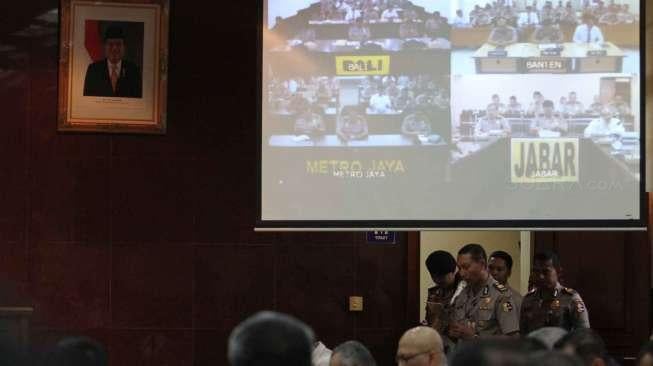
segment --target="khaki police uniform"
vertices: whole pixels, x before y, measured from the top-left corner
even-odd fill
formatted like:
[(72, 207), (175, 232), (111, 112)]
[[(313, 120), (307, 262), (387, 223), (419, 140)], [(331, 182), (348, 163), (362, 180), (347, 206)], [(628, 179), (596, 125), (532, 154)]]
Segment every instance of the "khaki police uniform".
[(582, 299), (578, 293), (572, 289), (563, 287), (558, 282), (551, 298), (544, 299), (542, 291), (535, 289), (531, 290), (523, 299), (520, 321), (520, 327), (523, 334), (527, 334), (540, 328), (549, 326), (560, 327), (569, 331), (581, 328), (590, 328), (588, 312)]
[(468, 285), (454, 301), (454, 310), (453, 321), (466, 324), (472, 327), (479, 337), (499, 335), (507, 335), (512, 333), (519, 332), (519, 310), (515, 304), (511, 290), (507, 287), (501, 284), (488, 275), (488, 279), (475, 294), (472, 290), (472, 286)]

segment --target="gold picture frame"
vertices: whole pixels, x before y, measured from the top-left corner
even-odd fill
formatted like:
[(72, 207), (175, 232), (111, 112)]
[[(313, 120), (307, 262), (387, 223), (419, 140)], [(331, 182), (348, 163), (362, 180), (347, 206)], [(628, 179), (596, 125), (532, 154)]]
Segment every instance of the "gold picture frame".
[(125, 2), (113, 0), (92, 1), (76, 0), (61, 0), (61, 20), (60, 41), (58, 130), (78, 132), (134, 133), (162, 134), (166, 132), (168, 37), (169, 13), (169, 0), (141, 0)]

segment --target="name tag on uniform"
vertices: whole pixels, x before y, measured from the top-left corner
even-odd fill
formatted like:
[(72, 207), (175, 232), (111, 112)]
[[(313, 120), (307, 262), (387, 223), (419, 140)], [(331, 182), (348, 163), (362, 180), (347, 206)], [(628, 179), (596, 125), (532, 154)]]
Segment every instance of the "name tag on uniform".
[(587, 52), (587, 56), (593, 57), (602, 56), (607, 56), (607, 51), (605, 50), (588, 50)]

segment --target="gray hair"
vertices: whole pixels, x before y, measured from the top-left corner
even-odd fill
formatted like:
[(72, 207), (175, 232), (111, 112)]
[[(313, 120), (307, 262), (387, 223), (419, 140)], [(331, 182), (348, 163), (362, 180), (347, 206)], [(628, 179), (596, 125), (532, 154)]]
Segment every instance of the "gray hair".
[(344, 366), (376, 366), (376, 362), (367, 348), (360, 342), (351, 340), (343, 343), (334, 348), (331, 358), (335, 357), (336, 354), (340, 356), (341, 361)]

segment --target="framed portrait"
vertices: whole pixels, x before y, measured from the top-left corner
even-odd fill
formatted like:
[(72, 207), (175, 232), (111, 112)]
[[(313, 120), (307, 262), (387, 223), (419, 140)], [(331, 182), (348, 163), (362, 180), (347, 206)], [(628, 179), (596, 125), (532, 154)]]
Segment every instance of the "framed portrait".
[(169, 0), (145, 0), (124, 2), (108, 0), (97, 1), (61, 0), (61, 14), (59, 86), (59, 104), (58, 125), (59, 131), (78, 131), (120, 133), (146, 133), (161, 134), (166, 132), (167, 76)]

